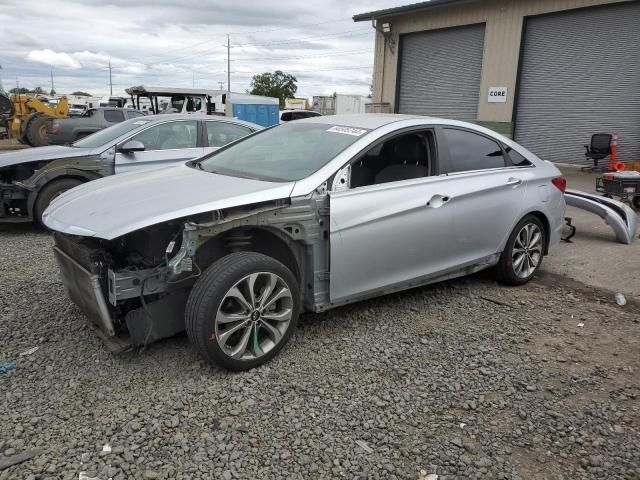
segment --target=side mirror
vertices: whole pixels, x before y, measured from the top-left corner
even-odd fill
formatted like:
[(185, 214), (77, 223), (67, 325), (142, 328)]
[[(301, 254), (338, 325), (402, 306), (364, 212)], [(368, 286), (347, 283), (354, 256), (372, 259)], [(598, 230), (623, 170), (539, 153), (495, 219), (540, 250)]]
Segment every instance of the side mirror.
[(145, 146), (142, 142), (135, 140), (130, 140), (125, 143), (118, 148), (118, 152), (127, 154), (135, 152), (140, 152), (145, 150)]

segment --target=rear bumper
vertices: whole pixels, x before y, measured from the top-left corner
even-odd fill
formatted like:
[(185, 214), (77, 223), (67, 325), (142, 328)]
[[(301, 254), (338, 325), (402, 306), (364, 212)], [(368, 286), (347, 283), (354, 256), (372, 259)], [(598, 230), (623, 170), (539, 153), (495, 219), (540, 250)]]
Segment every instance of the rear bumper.
[(54, 247), (54, 251), (55, 257), (60, 269), (61, 277), (70, 298), (92, 322), (96, 324), (105, 335), (111, 336), (115, 335), (114, 325), (102, 288), (99, 275), (90, 272), (72, 258), (57, 247)]

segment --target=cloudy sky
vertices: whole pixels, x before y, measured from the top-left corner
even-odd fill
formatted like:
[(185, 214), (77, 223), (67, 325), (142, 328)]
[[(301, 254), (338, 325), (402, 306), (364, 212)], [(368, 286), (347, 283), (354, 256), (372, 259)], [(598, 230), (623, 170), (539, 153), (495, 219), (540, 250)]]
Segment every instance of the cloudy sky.
[(82, 90), (98, 95), (109, 94), (108, 61), (112, 66), (114, 95), (122, 94), (125, 87), (142, 84), (155, 86), (216, 88), (226, 88), (226, 45), (228, 32), (231, 40), (231, 86), (233, 91), (246, 91), (254, 74), (278, 69), (294, 74), (298, 80), (298, 97), (337, 93), (369, 94), (373, 62), (374, 32), (369, 22), (354, 23), (351, 18), (353, 14), (410, 3), (410, 0), (355, 0), (348, 2), (337, 0), (281, 0), (277, 1), (237, 0), (196, 1), (178, 0), (3, 0), (0, 12), (0, 66), (0, 76), (7, 91), (18, 84), (31, 88), (39, 85), (49, 91), (51, 84), (49, 72), (53, 71), (55, 89), (60, 93)]

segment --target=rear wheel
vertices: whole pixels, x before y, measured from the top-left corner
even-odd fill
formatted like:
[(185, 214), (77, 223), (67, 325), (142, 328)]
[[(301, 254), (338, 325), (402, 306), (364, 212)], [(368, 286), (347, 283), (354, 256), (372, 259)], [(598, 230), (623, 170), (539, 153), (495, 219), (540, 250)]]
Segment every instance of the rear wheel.
[(208, 268), (194, 286), (187, 303), (186, 312), (186, 331), (191, 341), (200, 354), (210, 363), (235, 371), (246, 370), (259, 366), (274, 357), (289, 340), (298, 321), (300, 296), (297, 280), (288, 268), (273, 258), (253, 252), (238, 252), (223, 257)]
[(40, 225), (44, 226), (42, 219), (42, 215), (46, 209), (54, 199), (63, 193), (83, 183), (81, 180), (74, 178), (64, 178), (55, 180), (45, 185), (40, 191), (34, 205), (34, 218)]
[(38, 115), (30, 119), (26, 128), (26, 136), (29, 144), (35, 147), (45, 146), (49, 144), (48, 139), (48, 134), (51, 117), (43, 115)]
[(546, 238), (545, 230), (540, 220), (536, 216), (527, 215), (518, 223), (510, 235), (504, 250), (494, 271), (497, 280), (508, 285), (521, 285), (529, 281), (540, 267), (544, 253)]

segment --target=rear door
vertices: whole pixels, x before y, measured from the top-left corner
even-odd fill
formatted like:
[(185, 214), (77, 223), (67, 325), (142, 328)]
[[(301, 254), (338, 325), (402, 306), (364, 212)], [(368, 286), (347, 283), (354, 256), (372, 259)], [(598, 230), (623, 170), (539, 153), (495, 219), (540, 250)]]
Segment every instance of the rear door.
[(462, 265), (471, 263), (499, 252), (506, 239), (523, 211), (526, 186), (531, 173), (521, 167), (513, 166), (504, 151), (502, 145), (490, 137), (471, 130), (460, 128), (446, 127), (441, 129), (441, 137), (446, 145), (448, 156), (447, 167), (447, 191), (450, 197), (454, 220), (453, 234), (451, 238), (458, 253), (457, 264)]
[(141, 152), (128, 153), (116, 152), (115, 174), (131, 171), (166, 166), (181, 163), (202, 155), (203, 149), (198, 138), (198, 122), (194, 120), (178, 120), (153, 125), (120, 143), (119, 147), (132, 140), (139, 141), (145, 146), (145, 150)]
[(253, 130), (246, 126), (223, 121), (205, 121), (204, 149), (204, 153), (208, 153), (214, 151), (227, 144), (253, 133)]

